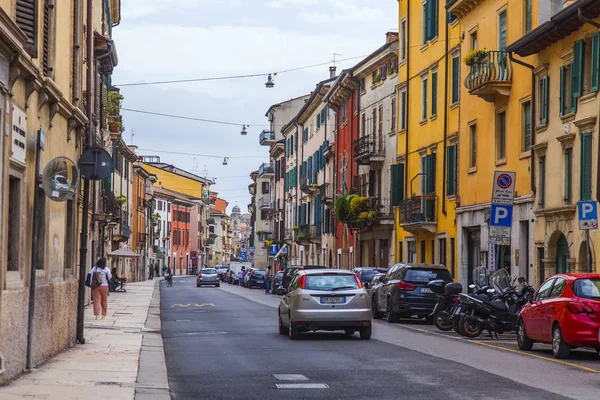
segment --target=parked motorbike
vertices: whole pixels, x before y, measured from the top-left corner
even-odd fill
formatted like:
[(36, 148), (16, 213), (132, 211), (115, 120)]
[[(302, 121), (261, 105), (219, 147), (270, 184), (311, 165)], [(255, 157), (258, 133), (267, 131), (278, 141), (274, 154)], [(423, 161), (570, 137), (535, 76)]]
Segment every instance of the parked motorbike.
[(453, 329), (453, 322), (451, 316), (454, 307), (459, 303), (458, 298), (458, 294), (462, 292), (463, 288), (459, 282), (453, 282), (447, 283), (443, 280), (435, 280), (428, 283), (427, 286), (439, 299), (437, 303), (429, 317), (433, 320), (434, 325), (441, 331), (449, 331)]
[(502, 269), (496, 272), (492, 278), (494, 287), (497, 294), (491, 297), (483, 295), (460, 293), (459, 300), (462, 310), (459, 322), (459, 330), (462, 335), (471, 338), (480, 336), (483, 331), (487, 330), (492, 338), (492, 332), (497, 337), (497, 333), (516, 331), (518, 314), (523, 306), (527, 303), (534, 293), (533, 289), (523, 278), (519, 279), (520, 288), (515, 285), (515, 280), (511, 282), (510, 277), (506, 271)]

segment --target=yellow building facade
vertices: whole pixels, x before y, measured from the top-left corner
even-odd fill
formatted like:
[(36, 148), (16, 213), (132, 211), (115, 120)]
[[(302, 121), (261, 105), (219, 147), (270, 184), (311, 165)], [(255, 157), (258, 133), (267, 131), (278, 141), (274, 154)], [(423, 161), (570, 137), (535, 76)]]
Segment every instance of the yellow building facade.
[[(165, 164), (161, 164), (143, 163), (144, 170), (156, 176), (156, 185), (177, 192), (196, 198), (203, 198), (203, 191), (205, 187), (203, 178), (197, 176), (186, 172), (175, 167)], [(207, 184), (206, 191), (210, 190)], [(208, 197), (208, 192), (206, 192), (206, 197)]]
[[(577, 201), (596, 201), (598, 197), (598, 117), (600, 113), (598, 94), (600, 79), (600, 2), (582, 0), (553, 11), (551, 19), (508, 47), (517, 55), (529, 59), (535, 68), (535, 142), (533, 146), (536, 168), (536, 190), (534, 234), (535, 256), (532, 261), (534, 267), (533, 282), (539, 283), (555, 273), (597, 271), (598, 243), (597, 230), (590, 230), (590, 261), (588, 265), (588, 242), (585, 236), (585, 231), (580, 229), (577, 208)], [(578, 8), (591, 22), (583, 21), (578, 15)]]
[(460, 96), (459, 82), (460, 66), (458, 59), (460, 51), (460, 22), (446, 13), (443, 2), (432, 0), (420, 2), (401, 0), (399, 4), (399, 60), (398, 108), (398, 134), (397, 165), (393, 166), (393, 190), (401, 193), (401, 199), (396, 216), (396, 262), (445, 264), (454, 275), (457, 271), (457, 246), (455, 209), (457, 200), (458, 180), (457, 172), (459, 125), (458, 119)]
[[(536, 141), (532, 124), (533, 100), (531, 94), (532, 70), (525, 65), (515, 62), (506, 50), (509, 45), (520, 38), (549, 16), (551, 1), (512, 1), (502, 0), (480, 1), (453, 0), (447, 5), (448, 11), (457, 16), (461, 24), (461, 88), (459, 172), (459, 195), (457, 207), (457, 216), (459, 256), (459, 278), (463, 283), (472, 282), (473, 269), (483, 266), (497, 270), (507, 262), (511, 263), (511, 274), (525, 277), (531, 280), (533, 260), (534, 185), (535, 167), (532, 157), (532, 147)], [(516, 173), (510, 244), (498, 245), (489, 239), (492, 189), (495, 171), (507, 171)], [(531, 58), (525, 58), (522, 62), (531, 63)]]

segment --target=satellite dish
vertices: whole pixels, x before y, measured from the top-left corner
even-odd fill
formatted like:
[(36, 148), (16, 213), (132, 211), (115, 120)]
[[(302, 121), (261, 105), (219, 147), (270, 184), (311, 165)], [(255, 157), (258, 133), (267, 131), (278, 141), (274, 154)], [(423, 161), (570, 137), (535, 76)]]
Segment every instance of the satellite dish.
[(75, 195), (79, 179), (79, 171), (75, 163), (67, 157), (57, 157), (49, 162), (44, 169), (42, 176), (42, 182), (45, 195), (49, 198), (54, 201), (60, 202), (72, 199)]
[(111, 174), (113, 169), (111, 156), (105, 149), (98, 147), (92, 147), (84, 152), (79, 159), (79, 168), (83, 177), (90, 180), (95, 181), (105, 179)]

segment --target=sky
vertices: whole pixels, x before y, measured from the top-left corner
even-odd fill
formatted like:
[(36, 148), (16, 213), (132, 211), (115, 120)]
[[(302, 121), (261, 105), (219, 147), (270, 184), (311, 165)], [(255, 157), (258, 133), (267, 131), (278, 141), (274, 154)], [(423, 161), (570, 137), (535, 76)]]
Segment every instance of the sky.
[[(385, 32), (397, 30), (397, 2), (392, 0), (378, 2), (369, 0), (122, 0), (122, 22), (113, 30), (119, 61), (112, 78), (113, 85), (173, 80), (262, 74), (258, 77), (156, 85), (122, 86), (121, 93), (124, 97), (123, 108), (234, 123), (229, 125), (170, 118), (122, 110), (125, 125), (124, 140), (139, 146), (139, 155), (158, 155), (160, 160), (216, 181), (212, 189), (229, 202), (228, 211), (237, 203), (245, 213), (250, 200), (248, 186), (251, 182), (249, 174), (269, 159), (268, 147), (259, 146), (259, 133), (269, 125), (265, 115), (270, 105), (312, 92), (319, 81), (329, 78), (329, 68), (335, 52), (337, 60), (352, 59), (337, 63), (338, 72), (353, 65), (385, 43)], [(322, 63), (326, 65), (275, 75), (275, 88), (267, 89), (264, 84), (268, 73)], [(240, 135), (242, 125), (249, 125), (247, 137)], [(229, 157), (227, 165), (223, 165), (223, 157)]]

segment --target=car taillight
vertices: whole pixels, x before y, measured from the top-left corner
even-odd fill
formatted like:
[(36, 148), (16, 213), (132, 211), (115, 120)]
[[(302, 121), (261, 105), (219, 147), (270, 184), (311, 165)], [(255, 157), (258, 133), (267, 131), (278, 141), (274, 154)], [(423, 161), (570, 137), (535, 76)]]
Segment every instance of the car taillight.
[(363, 288), (363, 284), (361, 280), (356, 273), (355, 275), (354, 273), (354, 277), (356, 281), (359, 288)]
[(574, 314), (582, 314), (580, 313), (594, 314), (594, 310), (589, 306), (583, 304), (579, 302), (568, 302), (567, 307), (570, 312)]
[(304, 289), (305, 289), (306, 281), (306, 274), (299, 279), (298, 284), (299, 288)]
[(458, 303), (460, 302), (458, 298), (459, 297), (454, 297), (453, 299), (452, 297), (452, 302), (454, 303)]
[(397, 285), (400, 290), (402, 290), (411, 291), (416, 289), (416, 286), (411, 284), (408, 284), (402, 281), (400, 281)]
[(202, 274), (198, 274), (200, 275), (197, 277), (202, 278)]

